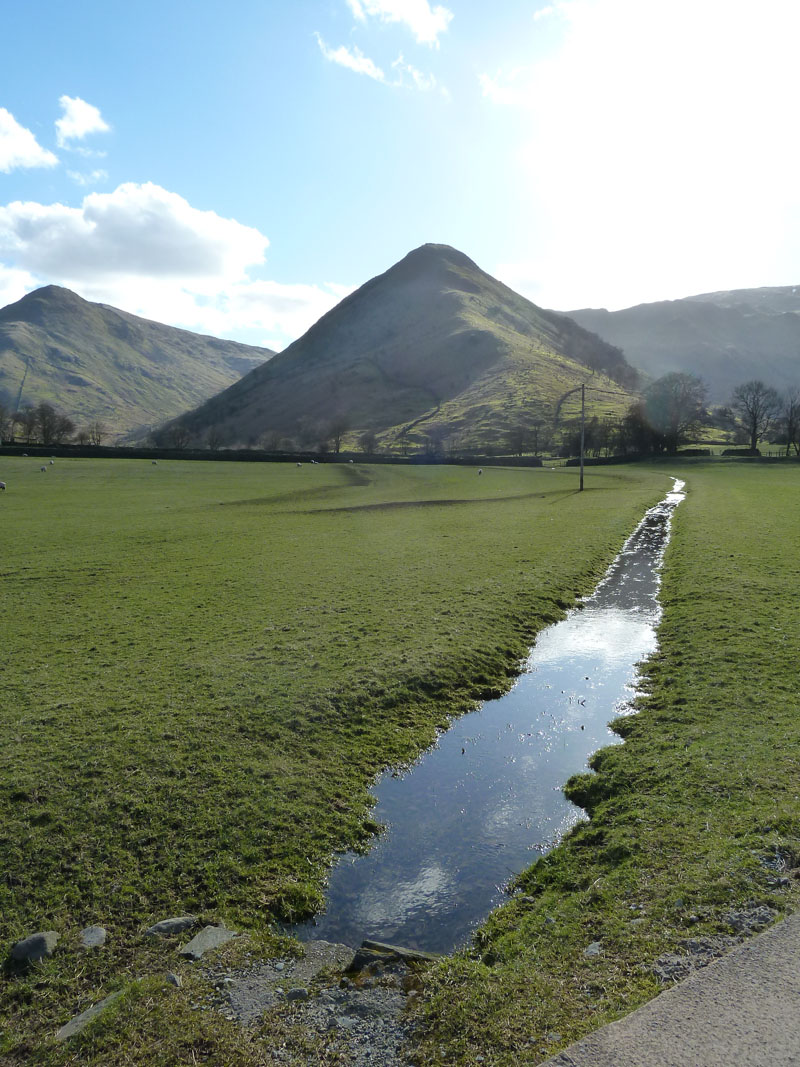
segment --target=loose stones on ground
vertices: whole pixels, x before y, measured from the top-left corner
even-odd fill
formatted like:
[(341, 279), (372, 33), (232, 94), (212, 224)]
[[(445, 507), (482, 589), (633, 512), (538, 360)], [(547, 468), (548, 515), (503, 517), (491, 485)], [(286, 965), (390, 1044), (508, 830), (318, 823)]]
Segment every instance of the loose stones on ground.
[(432, 960), (433, 956), (367, 941), (355, 954), (346, 946), (320, 941), (306, 942), (303, 958), (260, 962), (245, 970), (206, 972), (216, 988), (215, 1006), (225, 1017), (245, 1025), (254, 1024), (268, 1012), (275, 1012), (289, 1024), (301, 1025), (305, 1033), (318, 1039), (331, 1051), (357, 1067), (379, 1063), (384, 1067), (404, 1067), (408, 1062), (402, 1048), (412, 1032), (406, 1009), (422, 983), (415, 971), (417, 962)]

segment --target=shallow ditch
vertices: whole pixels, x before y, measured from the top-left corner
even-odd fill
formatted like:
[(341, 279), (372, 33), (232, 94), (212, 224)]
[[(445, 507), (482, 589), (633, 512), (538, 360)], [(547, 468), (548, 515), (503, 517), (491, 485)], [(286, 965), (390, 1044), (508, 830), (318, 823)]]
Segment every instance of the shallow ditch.
[(387, 828), (367, 855), (344, 855), (330, 874), (326, 912), (290, 931), (302, 940), (317, 939), (356, 945), (367, 938), (445, 954), (467, 943), (473, 930), (504, 897), (506, 882), (552, 848), (583, 815), (561, 792), (568, 777), (586, 769), (589, 756), (602, 746), (619, 742), (606, 723), (627, 710), (635, 693), (638, 663), (654, 652), (660, 609), (657, 599), (660, 565), (669, 536), (671, 516), (683, 497), (684, 483), (676, 479), (672, 491), (643, 518), (594, 592), (562, 621), (540, 632), (519, 678), (508, 693), (458, 720), (405, 774), (386, 773), (375, 786), (375, 816)]

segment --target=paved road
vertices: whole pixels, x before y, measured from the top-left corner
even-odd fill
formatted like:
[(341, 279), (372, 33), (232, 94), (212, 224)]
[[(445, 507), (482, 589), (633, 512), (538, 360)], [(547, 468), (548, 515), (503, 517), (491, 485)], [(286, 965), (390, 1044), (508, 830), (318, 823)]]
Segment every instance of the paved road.
[(800, 1067), (800, 911), (749, 940), (627, 1016), (587, 1036), (544, 1063), (540, 1067)]

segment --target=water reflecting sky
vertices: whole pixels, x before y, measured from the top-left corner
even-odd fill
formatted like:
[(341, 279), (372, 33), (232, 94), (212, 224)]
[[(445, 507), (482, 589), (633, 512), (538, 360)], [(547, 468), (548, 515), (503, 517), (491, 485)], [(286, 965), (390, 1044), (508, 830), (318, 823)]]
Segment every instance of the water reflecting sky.
[(561, 790), (569, 775), (586, 769), (588, 757), (601, 746), (619, 741), (605, 725), (631, 701), (638, 663), (656, 649), (658, 567), (667, 538), (670, 514), (682, 498), (683, 483), (676, 482), (675, 490), (647, 514), (594, 593), (581, 608), (540, 634), (512, 691), (458, 720), (403, 777), (384, 776), (373, 790), (378, 799), (374, 816), (388, 827), (367, 856), (344, 855), (331, 873), (326, 912), (312, 923), (293, 928), (295, 934), (358, 945), (366, 937), (430, 951), (447, 952), (468, 942), (471, 932), (504, 896), (503, 885), (551, 847), (583, 814), (565, 799)]

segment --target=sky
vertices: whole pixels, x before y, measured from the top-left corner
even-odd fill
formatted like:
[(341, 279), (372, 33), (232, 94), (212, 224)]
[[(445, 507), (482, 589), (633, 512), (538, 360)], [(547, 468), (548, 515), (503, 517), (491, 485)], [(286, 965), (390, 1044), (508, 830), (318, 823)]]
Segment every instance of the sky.
[(708, 291), (800, 283), (800, 139), (798, 135), (800, 5), (794, 0), (387, 0), (141, 0), (135, 5), (83, 0), (41, 0), (33, 7), (11, 0), (3, 12), (4, 55), (0, 75), (0, 307), (43, 284), (61, 284), (85, 297), (172, 325), (281, 350), (348, 293), (425, 242), (449, 243), (541, 307), (614, 309)]

